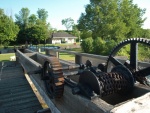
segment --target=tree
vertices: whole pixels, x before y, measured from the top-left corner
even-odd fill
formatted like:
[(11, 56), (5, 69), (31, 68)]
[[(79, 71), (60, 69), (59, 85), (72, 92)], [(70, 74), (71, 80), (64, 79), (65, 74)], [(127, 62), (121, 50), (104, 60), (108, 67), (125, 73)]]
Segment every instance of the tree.
[(92, 53), (93, 49), (93, 40), (90, 36), (89, 38), (84, 39), (81, 44), (82, 50), (86, 53)]
[(119, 14), (120, 14), (122, 19), (126, 25), (127, 28), (129, 32), (125, 35), (128, 38), (135, 37), (139, 37), (141, 33), (140, 32), (142, 31), (141, 27), (146, 19), (146, 18), (143, 19), (142, 17), (145, 13), (145, 9), (140, 9), (138, 6), (133, 4), (133, 0), (123, 0), (120, 4), (120, 10)]
[(15, 14), (16, 20), (16, 24), (19, 25), (20, 29), (24, 29), (28, 26), (29, 18), (30, 10), (27, 8), (22, 8), (19, 12), (19, 14)]
[(46, 20), (48, 17), (48, 12), (44, 10), (46, 9), (39, 9), (38, 7), (37, 15), (38, 13), (38, 18), (44, 22), (46, 22)]
[(105, 51), (105, 47), (106, 43), (105, 41), (98, 37), (94, 39), (93, 44), (93, 53), (95, 54), (104, 55)]
[(15, 23), (14, 23), (12, 18), (7, 16), (6, 14), (5, 16), (3, 9), (0, 9), (0, 39), (1, 43), (3, 43), (7, 44), (6, 47), (8, 45), (10, 41), (15, 41), (16, 39), (17, 33), (18, 35), (19, 28), (16, 24), (15, 26)]
[(80, 35), (81, 39), (85, 39), (91, 37), (92, 37), (92, 32), (90, 31), (82, 31), (81, 33), (81, 37)]
[(73, 36), (79, 37), (75, 40), (78, 42), (80, 41), (80, 32), (77, 27), (77, 25), (73, 25), (75, 26), (72, 26), (72, 30), (70, 34), (75, 35)]
[(62, 20), (62, 25), (66, 25), (65, 26), (68, 31), (71, 30), (72, 30), (72, 28), (74, 25), (74, 20), (71, 18), (67, 18)]
[(36, 24), (34, 26), (30, 27), (26, 30), (27, 32), (27, 36), (30, 42), (36, 42), (38, 45), (41, 41), (45, 42), (44, 41), (49, 38), (47, 37), (51, 35), (48, 33), (50, 33), (48, 28), (49, 26), (40, 20), (38, 19), (36, 22)]
[(80, 33), (80, 32), (75, 24), (73, 27), (72, 25), (72, 33), (71, 34), (75, 36), (79, 37)]
[(19, 44), (25, 44), (26, 40), (28, 43), (30, 39), (31, 38), (27, 36), (29, 36), (28, 32), (29, 34), (28, 29), (28, 28), (24, 29), (20, 29), (18, 34), (17, 37), (17, 41), (15, 41)]
[(36, 24), (36, 22), (37, 18), (35, 14), (31, 14), (33, 15), (30, 15), (28, 21), (29, 19), (29, 23), (31, 26)]
[(119, 41), (124, 39), (125, 38), (135, 37), (139, 35), (140, 34), (138, 34), (145, 19), (142, 19), (143, 14), (145, 13), (145, 9), (141, 9), (137, 7), (139, 6), (133, 4), (132, 0), (90, 0), (90, 4), (87, 5), (85, 11), (85, 13), (82, 13), (78, 21), (78, 29), (82, 31), (91, 31), (92, 33), (92, 37), (95, 38), (100, 37), (105, 40), (113, 39), (114, 40)]
[(150, 38), (150, 29), (143, 29), (142, 32), (142, 36), (140, 37), (146, 38)]
[(49, 32), (51, 28), (49, 23), (46, 23), (46, 20), (48, 16), (48, 12), (43, 9), (38, 9), (37, 14), (38, 17), (37, 18), (35, 14), (33, 14), (29, 15), (30, 11), (28, 8), (22, 8), (18, 15), (17, 14), (15, 15), (16, 19), (16, 23), (20, 26), (20, 30), (17, 38), (18, 43), (24, 44), (27, 40), (27, 42), (31, 42), (36, 41), (34, 42), (40, 43), (40, 41), (45, 41), (47, 39), (50, 32)]

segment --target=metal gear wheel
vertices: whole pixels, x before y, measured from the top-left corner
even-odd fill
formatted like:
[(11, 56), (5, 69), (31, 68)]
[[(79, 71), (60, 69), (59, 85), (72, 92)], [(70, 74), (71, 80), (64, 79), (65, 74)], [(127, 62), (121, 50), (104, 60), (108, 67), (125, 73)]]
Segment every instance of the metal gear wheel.
[(48, 61), (45, 61), (43, 68), (43, 70), (42, 77), (45, 83), (46, 89), (51, 99), (52, 98), (59, 98), (63, 96), (64, 88), (64, 78), (62, 70), (62, 66), (59, 61), (56, 57), (50, 57)]
[[(149, 83), (150, 77), (149, 78), (150, 72), (150, 66), (140, 69), (139, 66), (140, 68), (138, 60), (138, 43), (149, 46), (150, 48), (150, 39), (142, 38), (131, 38), (126, 40), (125, 40), (118, 44), (111, 52), (108, 58), (106, 66), (106, 72), (111, 72), (111, 69), (116, 66), (118, 65), (122, 65), (127, 67), (132, 73), (135, 79), (141, 83), (147, 85), (149, 85), (150, 87), (150, 81)], [(128, 62), (123, 62), (117, 59), (115, 56), (120, 49), (127, 45), (128, 44), (130, 44), (130, 58)]]

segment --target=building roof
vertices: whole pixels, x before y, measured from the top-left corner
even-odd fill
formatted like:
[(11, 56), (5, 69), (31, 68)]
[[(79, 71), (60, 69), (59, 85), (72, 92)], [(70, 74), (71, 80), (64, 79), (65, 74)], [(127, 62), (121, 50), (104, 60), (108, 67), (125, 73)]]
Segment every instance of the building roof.
[(77, 38), (77, 37), (72, 35), (65, 32), (56, 32), (58, 33), (53, 33), (52, 36), (52, 38), (67, 38), (65, 37), (70, 38)]

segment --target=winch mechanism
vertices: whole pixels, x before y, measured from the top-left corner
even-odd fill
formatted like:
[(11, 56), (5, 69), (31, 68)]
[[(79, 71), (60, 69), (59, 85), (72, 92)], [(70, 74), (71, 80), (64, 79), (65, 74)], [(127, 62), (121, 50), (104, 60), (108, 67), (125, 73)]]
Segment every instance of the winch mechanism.
[[(135, 82), (137, 81), (145, 85), (146, 85), (150, 86), (149, 80), (148, 77), (150, 74), (150, 67), (143, 68), (139, 68), (137, 59), (138, 57), (138, 43), (139, 43), (150, 46), (150, 41), (149, 39), (137, 38), (132, 38), (123, 41), (114, 48), (108, 57), (108, 59), (106, 63), (99, 64), (97, 67), (92, 66), (91, 60), (87, 60), (87, 62), (78, 66), (73, 67), (70, 69), (68, 68), (69, 72), (72, 69), (76, 69), (79, 71), (75, 74), (79, 76), (78, 81), (78, 82), (72, 80), (68, 77), (71, 76), (71, 72), (69, 76), (68, 75), (63, 72), (63, 71), (68, 69), (67, 68), (62, 66), (58, 59), (54, 57), (51, 58), (50, 61), (46, 61), (43, 66), (42, 78), (45, 82), (46, 88), (51, 98), (59, 98), (63, 96), (64, 88), (65, 84), (69, 85), (72, 89), (72, 93), (75, 94), (81, 94), (85, 96), (90, 99), (97, 97), (101, 98), (101, 97), (113, 94), (114, 93), (118, 93), (122, 95), (130, 94), (129, 93), (133, 90)], [(120, 49), (127, 45), (128, 43), (130, 46), (130, 57), (128, 61), (122, 61), (118, 60), (115, 56)]]

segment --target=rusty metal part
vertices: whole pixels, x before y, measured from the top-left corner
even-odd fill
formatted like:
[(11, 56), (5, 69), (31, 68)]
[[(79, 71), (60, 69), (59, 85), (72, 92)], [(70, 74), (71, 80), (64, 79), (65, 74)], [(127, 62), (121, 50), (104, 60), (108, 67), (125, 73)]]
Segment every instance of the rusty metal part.
[(122, 86), (122, 90), (120, 90), (120, 92), (125, 94), (132, 91), (134, 86), (134, 78), (130, 70), (124, 66), (120, 65), (121, 66), (117, 66), (111, 70), (113, 71), (111, 72), (116, 72), (120, 75), (122, 76), (119, 76), (121, 81), (120, 82), (121, 85), (124, 85)]
[(50, 97), (51, 98), (59, 98), (63, 96), (64, 88), (64, 78), (62, 70), (62, 68), (61, 64), (60, 64), (58, 59), (55, 57), (51, 57), (50, 56), (49, 61), (45, 61), (43, 68), (43, 70), (42, 77), (45, 83), (46, 88), (48, 93)]
[(79, 80), (78, 87), (76, 87), (73, 89), (73, 93), (76, 94), (80, 93), (91, 99), (98, 96), (100, 97), (108, 95), (115, 93), (123, 94), (124, 95), (129, 93), (132, 92), (134, 84), (134, 79), (132, 73), (131, 74), (130, 70), (125, 67), (120, 65), (121, 66), (117, 66), (111, 70), (113, 71), (109, 73), (100, 72), (98, 76), (92, 72), (87, 70), (83, 71), (79, 78)]
[[(150, 86), (150, 77), (148, 77), (150, 73), (150, 67), (147, 68), (149, 69), (144, 70), (143, 68), (141, 72), (141, 69), (139, 69), (138, 62), (138, 43), (146, 45), (150, 47), (150, 39), (140, 38), (131, 38), (123, 41), (114, 48), (110, 54), (108, 58), (106, 68), (106, 72), (110, 72), (112, 68), (118, 65), (125, 65), (132, 73), (132, 74), (137, 81), (143, 84)], [(129, 62), (121, 63), (123, 62), (118, 61), (115, 57), (115, 56), (119, 50), (123, 47), (127, 45), (128, 44), (130, 44), (130, 57)]]
[(111, 70), (113, 71), (109, 73), (105, 73), (99, 76), (99, 81), (101, 82), (102, 86), (102, 92), (103, 90), (102, 96), (104, 96), (112, 94), (116, 92), (120, 94), (127, 94), (133, 90), (134, 83), (134, 79), (131, 72), (126, 68), (125, 67), (120, 65), (121, 66), (117, 66)]

